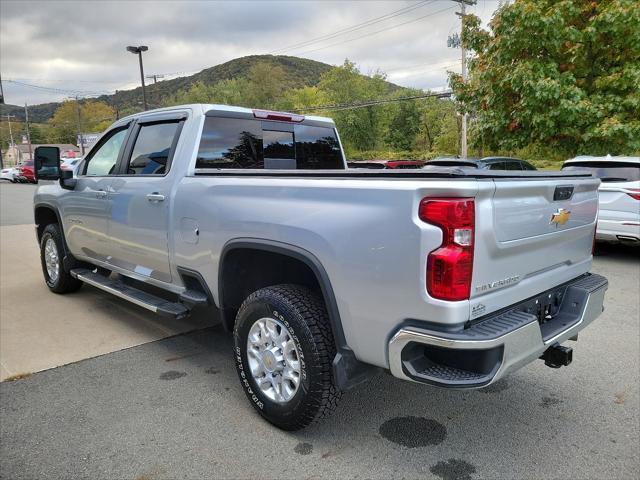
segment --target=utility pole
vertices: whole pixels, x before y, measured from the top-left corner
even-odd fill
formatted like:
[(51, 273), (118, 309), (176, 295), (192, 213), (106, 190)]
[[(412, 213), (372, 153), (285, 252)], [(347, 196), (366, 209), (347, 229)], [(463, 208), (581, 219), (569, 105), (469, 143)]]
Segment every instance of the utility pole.
[[(464, 44), (459, 37), (456, 35), (449, 38), (448, 43), (449, 46), (461, 48), (461, 63), (462, 67), (461, 72), (463, 82), (467, 81), (466, 51)], [(467, 113), (462, 113), (461, 130), (461, 157), (466, 159), (468, 150), (467, 145)], [(466, 13), (466, 7), (467, 5), (471, 6), (476, 4), (476, 0), (452, 0), (460, 4), (461, 11), (456, 13), (461, 19), (461, 34)]]
[(81, 122), (81, 113), (79, 101), (79, 97), (77, 96), (75, 97), (76, 103), (77, 128), (77, 130), (78, 134), (77, 134), (79, 141), (81, 150), (81, 154), (83, 158), (85, 154), (84, 144), (84, 141), (82, 133)]
[(154, 84), (156, 84), (158, 79), (164, 78), (165, 75), (161, 74), (153, 74), (151, 75), (145, 77), (152, 80), (153, 78)]
[[(16, 116), (7, 114), (8, 115), (2, 115), (7, 118), (9, 129), (10, 139), (9, 148), (13, 147), (15, 145), (14, 143), (11, 126), (11, 118), (16, 118), (14, 117)], [(3, 161), (2, 157), (0, 157), (0, 168), (4, 168)]]
[(10, 142), (9, 146), (11, 147), (15, 145), (12, 133), (11, 124), (11, 118), (16, 118), (14, 117), (16, 116), (7, 114), (8, 115), (2, 115), (7, 118), (10, 136)]
[(144, 110), (147, 111), (147, 102), (145, 85), (144, 78), (145, 78), (144, 74), (142, 58), (142, 52), (146, 51), (148, 50), (148, 46), (141, 45), (143, 46), (127, 46), (126, 49), (129, 52), (138, 55), (139, 61), (140, 72), (142, 89)]
[[(4, 97), (3, 89), (2, 84), (1, 75), (0, 78), (0, 104), (5, 104)], [(1, 162), (1, 157), (0, 159), (0, 164)]]
[(29, 157), (32, 161), (33, 160), (32, 147), (30, 133), (29, 122), (28, 109), (26, 101), (25, 103), (25, 123), (26, 127), (27, 137), (29, 152)]

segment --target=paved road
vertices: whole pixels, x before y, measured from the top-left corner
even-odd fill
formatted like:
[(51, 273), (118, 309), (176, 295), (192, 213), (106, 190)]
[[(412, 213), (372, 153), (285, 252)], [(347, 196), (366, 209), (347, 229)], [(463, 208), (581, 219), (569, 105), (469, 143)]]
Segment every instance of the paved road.
[[(271, 427), (254, 413), (239, 386), (231, 356), (231, 339), (216, 326), (114, 352), (36, 374), (18, 381), (0, 383), (0, 478), (294, 478), (441, 478), (446, 480), (485, 478), (639, 478), (640, 380), (640, 257), (637, 250), (605, 246), (595, 260), (593, 270), (610, 278), (605, 313), (574, 342), (574, 362), (570, 367), (552, 371), (538, 361), (486, 390), (457, 392), (406, 383), (384, 374), (345, 394), (336, 415), (304, 431), (290, 434)], [(94, 291), (95, 298), (82, 298), (83, 308), (92, 308), (88, 321), (113, 307), (106, 296)], [(0, 309), (2, 323), (10, 305), (4, 297)], [(132, 320), (126, 312), (116, 316)]]
[(13, 184), (5, 180), (0, 180), (0, 226), (26, 224), (33, 224), (33, 196), (37, 186), (32, 184)]
[(33, 227), (32, 198), (36, 186), (25, 184), (6, 184), (0, 184), (0, 191), (2, 210), (0, 214), (0, 381), (13, 376), (35, 372), (134, 346), (217, 323), (217, 313), (212, 309), (203, 310), (183, 321), (161, 317), (125, 301), (88, 286), (71, 295), (60, 296), (49, 293), (43, 280), (38, 248)]
[(596, 259), (594, 270), (611, 278), (606, 311), (575, 343), (573, 366), (553, 371), (538, 361), (487, 390), (463, 392), (449, 391), (403, 382), (384, 373), (345, 395), (334, 417), (297, 434), (281, 432), (259, 419), (246, 400), (235, 375), (229, 336), (214, 327), (136, 347), (37, 374), (20, 381), (0, 383), (0, 455), (3, 478), (277, 478), (477, 478), (639, 478), (640, 470), (637, 448), (639, 441), (639, 263), (636, 251), (607, 248)]

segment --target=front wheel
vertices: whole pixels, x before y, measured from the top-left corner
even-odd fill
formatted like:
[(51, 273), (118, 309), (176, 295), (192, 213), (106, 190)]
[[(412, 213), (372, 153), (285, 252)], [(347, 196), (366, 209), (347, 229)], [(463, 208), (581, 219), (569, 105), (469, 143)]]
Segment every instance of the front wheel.
[(234, 350), (239, 377), (246, 394), (255, 409), (269, 422), (285, 430), (298, 430), (333, 412), (341, 393), (335, 385), (332, 372), (332, 361), (335, 355), (335, 345), (325, 306), (320, 297), (309, 289), (295, 285), (279, 285), (262, 289), (253, 293), (244, 301), (237, 314), (234, 332)]
[(64, 268), (62, 261), (64, 254), (64, 248), (61, 229), (58, 224), (50, 224), (45, 227), (42, 235), (40, 244), (42, 268), (46, 284), (50, 290), (56, 293), (67, 293), (77, 291), (82, 285), (81, 281), (71, 276)]

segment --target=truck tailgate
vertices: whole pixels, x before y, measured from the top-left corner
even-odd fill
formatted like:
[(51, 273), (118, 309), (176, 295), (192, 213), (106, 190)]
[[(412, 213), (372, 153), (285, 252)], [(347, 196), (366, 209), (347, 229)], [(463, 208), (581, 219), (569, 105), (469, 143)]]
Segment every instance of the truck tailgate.
[(492, 198), (478, 202), (474, 264), (471, 294), (471, 319), (508, 306), (587, 272), (591, 265), (592, 247), (598, 209), (598, 179), (587, 178), (502, 179), (497, 177)]

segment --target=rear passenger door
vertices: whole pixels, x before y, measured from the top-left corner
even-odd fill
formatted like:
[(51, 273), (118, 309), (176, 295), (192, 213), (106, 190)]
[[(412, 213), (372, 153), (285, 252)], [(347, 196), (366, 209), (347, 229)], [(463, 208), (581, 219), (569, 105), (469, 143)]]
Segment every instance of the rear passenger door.
[(111, 187), (112, 206), (109, 228), (112, 245), (111, 263), (115, 266), (132, 272), (144, 278), (148, 278), (166, 283), (171, 282), (171, 275), (168, 246), (169, 208), (172, 186), (176, 179), (176, 169), (172, 169), (177, 144), (186, 115), (181, 114), (147, 116), (138, 120), (134, 126), (122, 159), (118, 167), (118, 175), (113, 180)]

